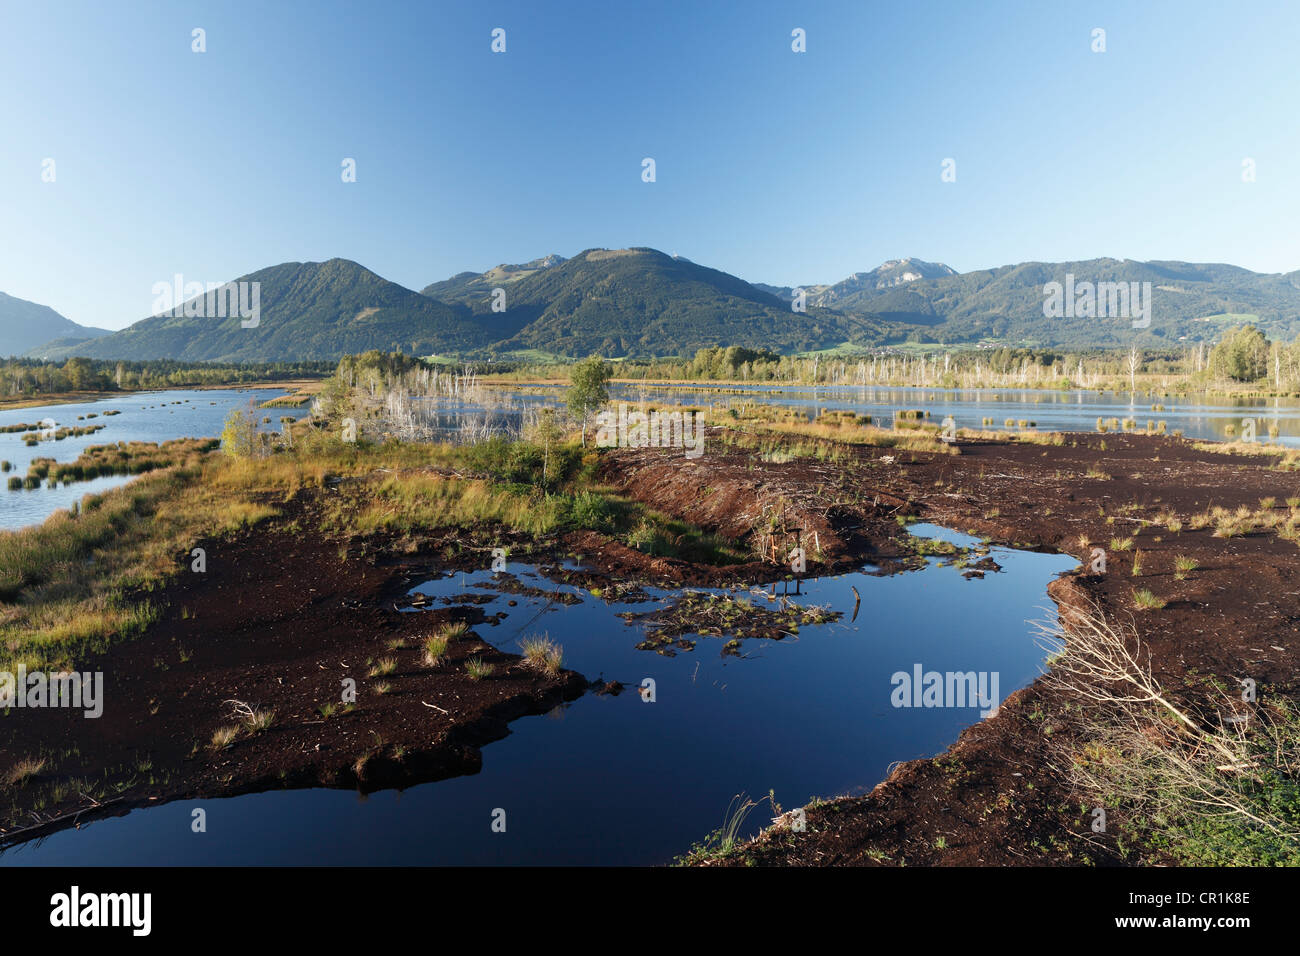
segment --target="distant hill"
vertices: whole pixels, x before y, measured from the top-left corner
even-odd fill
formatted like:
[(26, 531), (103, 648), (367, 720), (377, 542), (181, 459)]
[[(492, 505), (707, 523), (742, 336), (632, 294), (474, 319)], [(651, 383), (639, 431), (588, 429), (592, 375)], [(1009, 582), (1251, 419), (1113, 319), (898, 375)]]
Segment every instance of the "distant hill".
[(96, 340), (54, 350), (54, 356), (82, 355), (93, 358), (109, 358), (263, 362), (290, 360), (330, 360), (370, 349), (401, 350), (409, 354), (457, 352), (479, 348), (503, 337), (491, 322), (473, 316), (468, 308), (446, 305), (384, 279), (353, 261), (335, 258), (323, 263), (283, 263), (232, 281), (260, 283), (260, 318), (256, 328), (243, 328), (239, 317), (186, 317), (167, 314), (146, 318), (123, 330)]
[[(1300, 273), (1264, 275), (1230, 265), (1156, 261), (1097, 259), (1062, 263), (1033, 262), (900, 284), (883, 288), (864, 288), (836, 299), (838, 310), (868, 312), (892, 323), (930, 327), (935, 340), (951, 342), (995, 341), (1020, 344), (1099, 346), (1215, 339), (1225, 322), (1253, 321), (1273, 335), (1290, 341), (1300, 334)], [(1070, 275), (1075, 283), (1126, 282), (1151, 283), (1151, 327), (1134, 331), (1130, 317), (1047, 318), (1044, 314), (1044, 286), (1052, 281), (1064, 285)]]
[(764, 346), (784, 352), (830, 347), (850, 341), (869, 346), (884, 341), (884, 326), (868, 317), (842, 315), (822, 308), (795, 314), (787, 302), (732, 275), (648, 248), (589, 249), (567, 260), (549, 256), (544, 267), (502, 267), (477, 276), (465, 273), (425, 288), (425, 294), (461, 304), (478, 314), (490, 313), (493, 287), (504, 289), (506, 311), (500, 314), (505, 326), (516, 331), (495, 346), (498, 351), (535, 350), (568, 355), (602, 354), (610, 356), (691, 354), (700, 347), (720, 345)]
[(0, 356), (20, 356), (57, 338), (67, 343), (84, 341), (109, 334), (108, 330), (82, 326), (68, 319), (49, 307), (8, 295), (0, 291)]
[[(838, 283), (803, 286), (808, 302), (848, 314), (869, 315), (891, 327), (890, 339), (953, 344), (991, 342), (1019, 345), (1092, 347), (1137, 344), (1154, 345), (1213, 340), (1230, 323), (1255, 322), (1271, 336), (1290, 341), (1300, 335), (1300, 273), (1260, 274), (1231, 265), (1104, 259), (1056, 263), (1031, 262), (960, 274), (944, 265), (913, 259), (893, 260), (870, 272), (858, 273)], [(1128, 282), (1150, 283), (1152, 302), (1150, 328), (1133, 329), (1131, 316), (1102, 315), (1049, 318), (1044, 313), (1044, 285), (1054, 281), (1064, 286), (1070, 275), (1075, 283)], [(794, 287), (758, 286), (788, 301)]]

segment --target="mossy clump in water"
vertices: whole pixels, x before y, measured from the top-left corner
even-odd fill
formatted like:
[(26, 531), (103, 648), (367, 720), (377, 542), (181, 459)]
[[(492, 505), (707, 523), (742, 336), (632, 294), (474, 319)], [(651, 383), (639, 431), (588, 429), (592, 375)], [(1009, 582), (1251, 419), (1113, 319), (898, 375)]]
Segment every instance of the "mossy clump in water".
[(785, 600), (776, 609), (757, 606), (748, 598), (694, 591), (688, 591), (670, 605), (646, 613), (624, 612), (620, 614), (626, 621), (645, 624), (648, 632), (646, 639), (636, 645), (637, 649), (655, 651), (666, 656), (675, 655), (675, 648), (692, 650), (696, 642), (682, 639), (684, 635), (731, 638), (722, 650), (724, 654), (739, 654), (739, 640), (758, 638), (778, 640), (798, 633), (800, 626), (828, 623), (840, 619), (841, 613), (817, 606), (803, 607)]

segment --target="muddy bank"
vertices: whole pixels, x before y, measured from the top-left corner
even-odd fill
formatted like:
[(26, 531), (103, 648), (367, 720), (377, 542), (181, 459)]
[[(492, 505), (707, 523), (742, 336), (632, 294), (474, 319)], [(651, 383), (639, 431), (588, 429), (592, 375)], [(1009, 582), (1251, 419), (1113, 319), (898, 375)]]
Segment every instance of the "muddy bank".
[(698, 459), (688, 459), (679, 451), (648, 448), (623, 449), (604, 458), (603, 476), (626, 494), (654, 508), (747, 545), (756, 558), (750, 565), (712, 570), (709, 576), (716, 582), (753, 582), (785, 564), (793, 548), (803, 549), (809, 573), (842, 571), (858, 566), (865, 557), (889, 561), (905, 558), (910, 552), (896, 541), (900, 531), (899, 520), (916, 510), (911, 494), (900, 494), (891, 482), (890, 467), (880, 459), (864, 457), (853, 463), (799, 459), (783, 462), (763, 461), (759, 455), (717, 441), (720, 430), (711, 428), (706, 438), (708, 452)]
[[(0, 766), (40, 754), (42, 769), (18, 787), (6, 787), (0, 844), (145, 804), (182, 798), (224, 796), (284, 787), (347, 787), (365, 791), (424, 782), (478, 771), (482, 745), (507, 735), (509, 722), (582, 695), (587, 683), (567, 669), (552, 676), (481, 640), (474, 628), (484, 622), (483, 611), (470, 603), (401, 614), (395, 606), (417, 571), (400, 563), (347, 552), (315, 531), (310, 508), (299, 501), (280, 517), (227, 543), (208, 542), (205, 573), (186, 572), (162, 593), (148, 596), (164, 613), (143, 637), (80, 663), (78, 670), (104, 672), (104, 715), (94, 720), (70, 709), (11, 710), (0, 726)], [(423, 639), (453, 621), (467, 628), (449, 641), (444, 658), (432, 666), (424, 658)], [(491, 675), (472, 681), (464, 666), (473, 657), (492, 668)], [(239, 704), (272, 718), (259, 730)], [(222, 727), (236, 730), (230, 742), (213, 743)], [(349, 703), (346, 681), (354, 681), (355, 701)]]

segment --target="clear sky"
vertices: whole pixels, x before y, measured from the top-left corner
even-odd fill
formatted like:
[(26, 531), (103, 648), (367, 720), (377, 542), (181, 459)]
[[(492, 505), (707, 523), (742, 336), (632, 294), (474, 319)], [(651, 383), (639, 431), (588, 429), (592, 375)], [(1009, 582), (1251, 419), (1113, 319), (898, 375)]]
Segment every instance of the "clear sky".
[[(1300, 3), (843, 2), (363, 2), (77, 3), (0, 1), (0, 291), (48, 305), (80, 323), (118, 329), (151, 313), (157, 281), (224, 281), (275, 263), (346, 257), (415, 290), (457, 272), (594, 247), (652, 246), (757, 281), (791, 285), (834, 281), (902, 255), (943, 262), (963, 271), (1022, 261), (1104, 257), (1229, 262), (1267, 273), (1300, 269), (1300, 69)], [(490, 51), (494, 27), (506, 29), (506, 53)], [(205, 29), (207, 53), (191, 52), (193, 28)], [(655, 158), (657, 182), (642, 182), (642, 158)], [(341, 182), (343, 159), (356, 159), (357, 182)], [(806, 30), (807, 53), (792, 52), (792, 29)], [(1106, 52), (1093, 53), (1092, 29), (1105, 28)], [(943, 159), (956, 160), (956, 182), (941, 181)], [(1257, 181), (1242, 182), (1242, 159), (1255, 160)], [(55, 182), (42, 182), (43, 160), (54, 159)]]

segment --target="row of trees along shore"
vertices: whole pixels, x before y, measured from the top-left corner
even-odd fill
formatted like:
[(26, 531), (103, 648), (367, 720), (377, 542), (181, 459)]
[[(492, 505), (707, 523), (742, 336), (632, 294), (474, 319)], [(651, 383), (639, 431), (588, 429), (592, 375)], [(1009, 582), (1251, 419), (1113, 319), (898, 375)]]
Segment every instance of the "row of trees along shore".
[[(1246, 325), (1227, 329), (1218, 344), (1166, 349), (1063, 350), (1058, 348), (1015, 348), (1006, 346), (935, 351), (885, 349), (855, 354), (832, 352), (801, 356), (784, 356), (763, 348), (732, 346), (699, 349), (692, 358), (624, 359), (613, 362), (614, 378), (653, 381), (720, 382), (755, 384), (900, 385), (961, 388), (997, 387), (1066, 388), (1157, 388), (1182, 392), (1258, 390), (1300, 396), (1300, 338), (1291, 343), (1271, 342), (1257, 327)], [(533, 363), (480, 364), (478, 368), (496, 378), (526, 380), (568, 377), (571, 363)]]
[[(1300, 396), (1300, 339), (1290, 343), (1269, 340), (1259, 328), (1247, 324), (1227, 329), (1218, 343), (1208, 348), (1202, 343), (1183, 349), (1066, 351), (1050, 348), (972, 348), (939, 352), (884, 350), (856, 355), (831, 353), (787, 357), (763, 348), (733, 346), (699, 349), (692, 358), (626, 359), (610, 364), (615, 379), (847, 385), (909, 385), (970, 388), (985, 387), (1089, 388), (1137, 387), (1139, 376), (1145, 386), (1180, 391), (1240, 391), (1245, 387)], [(360, 384), (376, 389), (396, 376), (416, 374), (453, 383), (469, 374), (521, 380), (552, 377), (568, 378), (576, 367), (573, 363), (468, 362), (456, 370), (431, 366), (416, 358), (378, 351), (333, 362), (315, 361), (269, 363), (252, 365), (191, 363), (164, 360), (135, 362), (73, 358), (61, 363), (12, 358), (0, 364), (0, 397), (19, 398), (73, 392), (113, 392), (335, 376), (351, 385)]]

